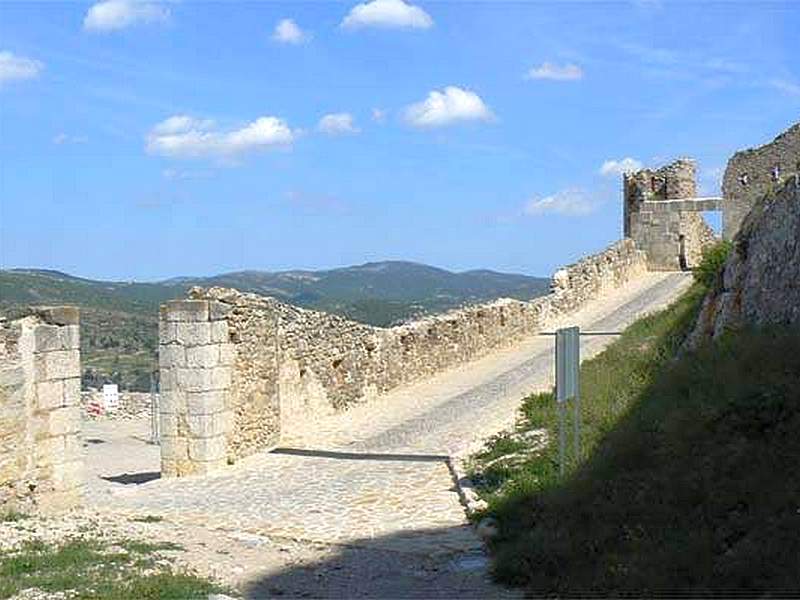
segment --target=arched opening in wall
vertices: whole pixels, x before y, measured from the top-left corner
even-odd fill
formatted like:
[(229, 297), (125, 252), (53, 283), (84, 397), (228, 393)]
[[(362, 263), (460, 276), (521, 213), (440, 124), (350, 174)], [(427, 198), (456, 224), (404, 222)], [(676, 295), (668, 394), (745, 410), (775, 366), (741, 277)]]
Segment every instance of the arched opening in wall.
[(708, 226), (712, 229), (716, 237), (721, 237), (722, 233), (723, 224), (721, 211), (703, 211), (702, 214), (703, 219)]

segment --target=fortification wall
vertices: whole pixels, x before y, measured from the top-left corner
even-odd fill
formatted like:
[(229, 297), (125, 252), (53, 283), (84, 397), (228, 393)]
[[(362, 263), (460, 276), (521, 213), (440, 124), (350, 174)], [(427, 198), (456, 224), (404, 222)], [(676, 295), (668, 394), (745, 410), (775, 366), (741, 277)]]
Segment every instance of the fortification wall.
[(696, 200), (696, 166), (694, 160), (680, 159), (657, 170), (647, 169), (624, 175), (624, 231), (647, 255), (649, 269), (654, 270), (684, 270), (693, 268), (699, 264), (704, 248), (716, 240), (713, 231), (705, 222), (699, 211), (720, 209), (717, 199)]
[(722, 187), (725, 200), (725, 211), (723, 217), (723, 238), (733, 240), (746, 216), (759, 200), (777, 184), (787, 180), (794, 174), (800, 172), (800, 122), (781, 134), (770, 143), (759, 147), (738, 152), (729, 160), (724, 174)]
[(532, 335), (546, 327), (554, 316), (573, 311), (605, 291), (619, 286), (646, 271), (646, 258), (630, 239), (624, 239), (606, 250), (555, 273), (552, 294), (527, 302), (503, 299), (445, 313), (388, 329), (372, 327), (329, 314), (297, 308), (268, 298), (224, 288), (193, 289), (190, 300), (169, 302), (162, 310), (160, 352), (162, 392), (162, 474), (166, 476), (207, 472), (259, 450), (277, 445), (281, 435), (298, 427), (312, 427), (316, 417), (366, 401), (391, 390), (467, 362)]
[(69, 507), (78, 503), (84, 478), (79, 438), (80, 424), (80, 361), (78, 311), (73, 307), (34, 309), (32, 315), (10, 322), (0, 321), (0, 509), (26, 510), (31, 508), (54, 509)]

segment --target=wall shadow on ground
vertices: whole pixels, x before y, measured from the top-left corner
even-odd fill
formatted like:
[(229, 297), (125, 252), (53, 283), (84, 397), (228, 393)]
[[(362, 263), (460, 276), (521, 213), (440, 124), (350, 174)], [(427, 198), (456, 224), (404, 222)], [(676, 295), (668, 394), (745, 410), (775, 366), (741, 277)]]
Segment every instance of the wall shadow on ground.
[[(314, 562), (294, 565), (278, 573), (258, 578), (244, 587), (243, 592), (248, 598), (295, 598), (300, 597), (323, 598), (490, 598), (519, 597), (518, 593), (493, 584), (487, 573), (487, 558), (482, 545), (468, 524), (462, 527), (416, 530), (382, 537), (357, 539), (347, 545), (326, 546), (323, 557)], [(452, 548), (456, 545), (464, 546), (460, 551), (446, 550), (448, 545)]]

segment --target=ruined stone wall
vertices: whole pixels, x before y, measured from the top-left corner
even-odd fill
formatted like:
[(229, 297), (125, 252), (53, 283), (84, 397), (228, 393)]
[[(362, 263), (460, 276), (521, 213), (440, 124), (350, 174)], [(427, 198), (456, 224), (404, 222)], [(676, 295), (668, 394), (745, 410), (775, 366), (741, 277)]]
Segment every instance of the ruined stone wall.
[(705, 340), (720, 336), (726, 329), (752, 325), (781, 324), (800, 324), (800, 176), (795, 176), (776, 190), (769, 191), (754, 207), (743, 222), (717, 287), (708, 293), (689, 344), (694, 346)]
[(647, 169), (624, 175), (624, 232), (647, 254), (649, 269), (654, 270), (681, 270), (693, 268), (699, 264), (704, 248), (716, 240), (712, 229), (706, 224), (700, 212), (707, 210), (720, 210), (719, 199), (696, 199), (696, 167), (694, 161), (687, 159), (680, 159), (658, 170)]
[(723, 238), (730, 240), (734, 238), (744, 218), (757, 203), (775, 184), (787, 180), (794, 174), (800, 172), (800, 122), (780, 135), (772, 142), (763, 146), (738, 152), (728, 161), (723, 180), (722, 187), (725, 200), (725, 211), (723, 217)]
[(80, 360), (78, 311), (74, 307), (32, 309), (32, 315), (10, 322), (0, 321), (0, 509), (28, 510), (33, 508), (50, 509), (66, 508), (78, 504), (84, 480), (79, 436), (80, 428)]
[[(175, 436), (178, 446), (162, 445), (166, 476), (207, 471), (280, 442), (280, 436), (302, 427), (312, 427), (316, 417), (340, 410), (482, 356), (498, 348), (508, 346), (545, 328), (554, 316), (571, 312), (609, 289), (613, 289), (646, 271), (645, 255), (628, 238), (555, 274), (552, 294), (527, 302), (505, 299), (461, 309), (390, 328), (376, 328), (333, 315), (294, 307), (269, 298), (222, 288), (192, 289), (190, 300), (169, 302), (162, 312), (161, 366), (162, 396), (173, 395), (167, 403), (172, 408), (162, 416), (162, 436)], [(192, 450), (193, 440), (200, 439), (199, 429), (190, 427), (192, 420), (213, 411), (201, 405), (206, 397), (188, 389), (188, 381), (201, 377), (194, 372), (201, 367), (189, 366), (188, 351), (211, 344), (225, 350), (227, 375), (219, 379), (226, 386), (206, 389), (219, 413), (230, 415), (219, 429), (224, 453), (214, 454), (213, 459)], [(225, 315), (210, 324), (220, 329), (217, 337), (204, 333), (208, 315)], [(222, 363), (210, 358), (202, 369), (219, 369)], [(175, 451), (180, 458), (175, 469)], [(202, 332), (195, 327), (202, 322)]]

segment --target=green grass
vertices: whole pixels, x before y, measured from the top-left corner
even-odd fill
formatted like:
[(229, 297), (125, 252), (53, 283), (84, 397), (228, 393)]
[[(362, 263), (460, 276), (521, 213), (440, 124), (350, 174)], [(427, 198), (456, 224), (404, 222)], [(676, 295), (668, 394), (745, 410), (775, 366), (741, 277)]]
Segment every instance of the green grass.
[(13, 509), (0, 511), (0, 522), (15, 522), (29, 518), (28, 514)]
[(132, 517), (130, 520), (134, 522), (149, 523), (155, 523), (163, 521), (163, 517), (159, 515), (145, 515), (141, 516)]
[(47, 545), (40, 542), (30, 542), (15, 551), (0, 553), (0, 598), (8, 598), (17, 594), (22, 590), (35, 587), (48, 592), (74, 590), (77, 598), (152, 599), (177, 599), (206, 598), (208, 594), (221, 591), (219, 587), (209, 581), (163, 564), (156, 552), (179, 549), (176, 545), (150, 544), (126, 540), (113, 547), (94, 540), (71, 540), (60, 546)]
[[(792, 329), (730, 332), (726, 337), (691, 354), (680, 355), (678, 349), (701, 299), (702, 287), (696, 286), (672, 307), (635, 324), (602, 354), (581, 366), (584, 452), (562, 481), (557, 473), (556, 410), (550, 393), (525, 399), (516, 431), (499, 437), (474, 459), (473, 473), (489, 506), (487, 513), (497, 518), (501, 535), (492, 542), (495, 577), (505, 582), (527, 587), (530, 592), (563, 595), (641, 593), (727, 594), (736, 589), (751, 594), (800, 590), (800, 422), (800, 331)], [(543, 427), (549, 433), (549, 443), (539, 452), (526, 450), (524, 433)], [(519, 457), (509, 463), (499, 458), (510, 452)]]

